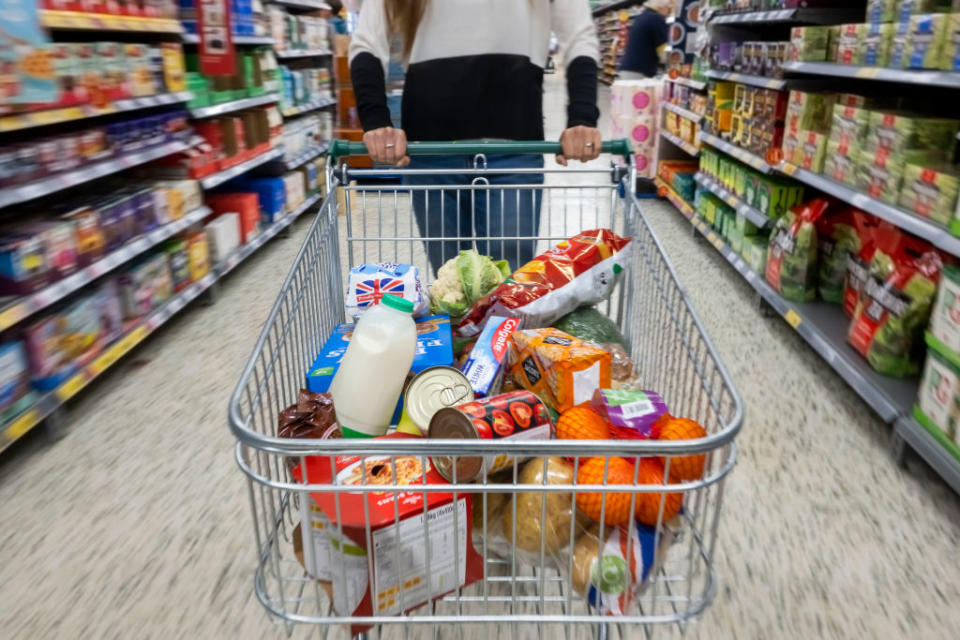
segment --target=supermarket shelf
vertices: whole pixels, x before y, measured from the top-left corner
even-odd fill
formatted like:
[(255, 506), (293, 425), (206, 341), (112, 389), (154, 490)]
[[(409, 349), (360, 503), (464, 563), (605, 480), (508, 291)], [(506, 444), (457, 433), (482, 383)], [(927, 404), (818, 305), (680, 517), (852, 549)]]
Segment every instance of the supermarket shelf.
[(331, 9), (330, 5), (319, 0), (269, 0), (270, 3), (291, 8), (307, 10), (329, 10)]
[(238, 248), (214, 268), (217, 278), (221, 278), (225, 276), (280, 232), (291, 224), (301, 215), (322, 198), (323, 194), (319, 192), (308, 198), (293, 211), (276, 220), (274, 223), (262, 230), (260, 234), (249, 243)]
[(632, 6), (641, 4), (641, 0), (621, 0), (608, 3), (597, 8), (592, 11), (592, 15), (595, 17), (600, 16), (607, 12), (617, 10), (629, 8)]
[(715, 13), (708, 19), (708, 24), (754, 23), (759, 22), (766, 22), (764, 23), (789, 21), (794, 18), (799, 9), (782, 9), (784, 10), (723, 13)]
[(666, 79), (667, 81), (686, 86), (694, 90), (700, 91), (705, 90), (708, 82), (695, 80), (689, 78), (681, 77), (671, 78), (667, 75)]
[(282, 115), (287, 118), (299, 115), (324, 108), (336, 104), (336, 100), (331, 97), (320, 98), (307, 104), (288, 108), (281, 110)]
[(323, 145), (309, 148), (306, 150), (299, 153), (291, 159), (284, 162), (284, 165), (287, 171), (291, 171), (306, 163), (311, 161), (323, 154), (329, 149), (329, 144), (323, 144)]
[(681, 149), (689, 155), (696, 157), (700, 155), (700, 150), (692, 144), (664, 130), (660, 130), (660, 136), (669, 141)]
[[(273, 38), (266, 36), (256, 36), (232, 35), (232, 43), (235, 45), (267, 45), (272, 46), (274, 42)], [(198, 34), (184, 34), (183, 38), (183, 42), (187, 44), (199, 44), (200, 39)]]
[(120, 100), (101, 108), (90, 105), (84, 105), (9, 115), (0, 117), (0, 132), (7, 132), (48, 125), (156, 107), (186, 102), (193, 98), (192, 92), (182, 92), (141, 97)]
[(960, 89), (960, 73), (933, 71), (895, 69), (878, 67), (869, 67), (816, 62), (790, 62), (783, 65), (784, 70), (792, 73), (805, 74), (898, 83), (925, 86), (933, 86)]
[(960, 256), (960, 238), (953, 236), (944, 228), (904, 210), (872, 198), (867, 195), (819, 174), (799, 168), (789, 163), (782, 162), (777, 169), (801, 182), (840, 199), (862, 210), (875, 215), (918, 237), (925, 239), (942, 250), (954, 256)]
[(701, 141), (737, 159), (751, 167), (763, 173), (768, 174), (772, 173), (773, 167), (758, 156), (711, 134), (701, 131), (700, 136)]
[(75, 30), (112, 31), (122, 31), (148, 33), (162, 33), (179, 34), (183, 32), (183, 27), (179, 20), (88, 13), (68, 11), (42, 10), (40, 14), (40, 22), (42, 26), (51, 29)]
[(774, 221), (760, 211), (749, 205), (721, 185), (719, 181), (708, 175), (702, 172), (698, 172), (695, 176), (696, 182), (718, 197), (756, 226), (760, 228), (765, 228), (772, 225)]
[(74, 274), (31, 295), (18, 298), (11, 304), (0, 310), (0, 331), (8, 329), (35, 313), (59, 301), (152, 247), (202, 220), (211, 213), (207, 207), (201, 207), (188, 213), (178, 220), (171, 222), (135, 239)]
[(172, 297), (162, 306), (136, 323), (92, 361), (54, 390), (39, 396), (32, 406), (24, 411), (14, 419), (0, 426), (0, 451), (6, 448), (46, 418), (110, 368), (121, 358), (142, 342), (174, 315), (195, 299), (217, 280), (216, 274), (210, 273)]
[(798, 8), (764, 11), (749, 11), (714, 13), (708, 21), (709, 25), (726, 24), (777, 23), (800, 24), (839, 24), (854, 21), (863, 17), (862, 8), (852, 7), (841, 7), (839, 8)]
[(935, 435), (915, 418), (910, 416), (904, 416), (897, 421), (895, 427), (896, 431), (910, 446), (919, 455), (936, 471), (955, 492), (960, 493), (960, 461), (950, 453), (937, 436), (947, 438), (942, 434)]
[(677, 114), (687, 119), (697, 123), (701, 122), (703, 118), (702, 115), (669, 102), (662, 102), (662, 108)]
[(328, 56), (333, 53), (327, 49), (304, 49), (301, 50), (275, 51), (276, 58), (283, 59), (288, 59), (310, 57)]
[(172, 141), (143, 150), (130, 153), (24, 184), (0, 189), (0, 208), (27, 201), (137, 166), (187, 149), (191, 145), (182, 141)]
[(688, 220), (692, 220), (695, 216), (695, 212), (692, 205), (685, 200), (670, 186), (661, 178), (657, 177), (653, 179), (660, 193), (678, 209)]
[(247, 172), (256, 167), (282, 156), (284, 152), (283, 147), (277, 147), (272, 149), (253, 158), (227, 169), (215, 173), (200, 180), (201, 186), (205, 189), (211, 189)]
[(821, 302), (809, 303), (794, 303), (786, 301), (769, 286), (761, 274), (756, 274), (711, 228), (704, 220), (681, 209), (681, 213), (690, 220), (693, 225), (757, 292), (845, 381), (886, 422), (893, 423), (899, 418), (908, 414), (917, 396), (918, 380), (891, 378), (883, 376), (874, 371), (863, 357), (845, 342), (850, 322), (840, 307)]
[(786, 89), (787, 81), (785, 80), (732, 72), (727, 72), (710, 70), (705, 74), (710, 78), (740, 83), (763, 88), (778, 90)]
[(235, 111), (263, 105), (277, 102), (279, 98), (278, 94), (274, 93), (268, 93), (263, 95), (235, 100), (205, 107), (190, 109), (190, 114), (192, 118), (198, 119), (212, 117)]

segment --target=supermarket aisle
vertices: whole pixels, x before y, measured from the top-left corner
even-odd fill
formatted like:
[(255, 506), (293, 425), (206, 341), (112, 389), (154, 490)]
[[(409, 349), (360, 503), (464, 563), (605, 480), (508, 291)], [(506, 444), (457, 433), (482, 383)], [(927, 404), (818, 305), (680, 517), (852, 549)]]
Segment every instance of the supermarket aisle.
[[(196, 305), (79, 400), (72, 414), (76, 426), (66, 438), (49, 448), (34, 436), (0, 460), (0, 602), (0, 627), (12, 638), (285, 638), (282, 627), (271, 624), (250, 590), (253, 550), (249, 511), (243, 480), (232, 459), (233, 440), (224, 422), (227, 399), (309, 222), (300, 221), (289, 240), (274, 241), (227, 280), (220, 302), (209, 308)], [(759, 318), (749, 289), (709, 247), (695, 243), (689, 225), (667, 204), (651, 203), (647, 212), (749, 407), (747, 423), (740, 438), (740, 464), (728, 482), (717, 559), (721, 590), (716, 602), (690, 634), (693, 638), (953, 638), (958, 624), (955, 604), (960, 598), (960, 569), (956, 560), (960, 501), (918, 463), (906, 474), (892, 464), (886, 448), (887, 431), (828, 368), (778, 319)], [(556, 136), (562, 123), (564, 80), (560, 74), (547, 77), (548, 132)], [(294, 638), (308, 637), (310, 629), (297, 629)]]

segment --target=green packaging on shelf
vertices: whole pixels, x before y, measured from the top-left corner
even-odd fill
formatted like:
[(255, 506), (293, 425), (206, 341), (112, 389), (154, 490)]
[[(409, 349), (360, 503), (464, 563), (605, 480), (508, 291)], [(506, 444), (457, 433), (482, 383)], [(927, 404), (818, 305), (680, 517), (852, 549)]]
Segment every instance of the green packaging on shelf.
[(746, 184), (750, 170), (743, 165), (737, 164), (734, 169), (733, 193), (742, 198), (746, 190)]
[(894, 37), (891, 44), (890, 57), (887, 67), (897, 69), (901, 69), (908, 68), (908, 58), (907, 53), (909, 45), (909, 37), (898, 33)]
[(826, 61), (831, 61), (836, 60), (839, 46), (841, 31), (841, 25), (833, 25), (829, 27), (829, 37)]
[(896, 16), (896, 11), (899, 0), (868, 0), (867, 5), (866, 18), (869, 23), (888, 23), (893, 22)]
[(801, 130), (797, 143), (793, 150), (790, 160), (794, 165), (812, 172), (822, 172), (826, 153), (827, 134)]
[(835, 214), (828, 214), (821, 217), (817, 224), (819, 260), (818, 292), (825, 302), (839, 305), (843, 303), (848, 264), (851, 255), (858, 256), (865, 242), (870, 242), (872, 230), (872, 217), (855, 209), (847, 208)]
[(831, 142), (834, 146), (828, 153), (837, 153), (849, 157), (856, 157), (866, 138), (868, 129), (871, 112), (862, 107), (846, 106), (839, 103), (834, 106), (832, 115), (828, 141), (828, 150)]
[(757, 208), (756, 204), (759, 191), (759, 183), (761, 176), (755, 172), (750, 172), (747, 177), (745, 186), (745, 190), (742, 199), (746, 204), (752, 207)]
[(944, 162), (952, 157), (956, 144), (956, 136), (960, 127), (960, 121), (953, 119), (918, 117), (905, 112), (877, 111), (871, 113), (863, 149), (868, 152), (875, 152), (883, 148), (892, 155), (899, 156), (898, 160), (905, 163), (931, 163)]
[(948, 18), (947, 33), (941, 54), (939, 69), (951, 72), (960, 72), (960, 12), (950, 14)]
[(736, 222), (736, 216), (734, 216), (734, 223), (729, 223), (728, 221), (727, 239), (731, 249), (738, 254), (741, 252), (743, 239), (743, 235)]
[(831, 119), (834, 107), (835, 95), (831, 94), (796, 91), (790, 91), (785, 124), (785, 135), (799, 140), (799, 131), (805, 130), (826, 133), (830, 131)]
[(951, 223), (960, 193), (960, 167), (952, 166), (927, 166), (909, 163), (905, 165), (899, 203), (900, 207), (946, 226)]
[(830, 27), (817, 27), (794, 27), (791, 31), (791, 36), (788, 51), (788, 60), (796, 62), (822, 62), (827, 60), (827, 55), (831, 34)]
[(960, 367), (931, 346), (928, 351), (926, 362), (918, 393), (918, 408), (929, 423), (942, 431), (952, 441), (957, 441), (957, 424), (960, 419)]
[(875, 23), (869, 25), (863, 41), (862, 65), (883, 67), (888, 65), (890, 60), (893, 40), (897, 25), (890, 23)]
[(836, 63), (848, 65), (863, 65), (864, 42), (869, 26), (868, 24), (845, 24), (840, 26), (840, 34), (836, 54), (834, 60)]
[(787, 212), (792, 207), (802, 202), (804, 190), (803, 186), (791, 181), (769, 176), (759, 175), (757, 182), (757, 194), (751, 205), (770, 218), (778, 218)]
[(829, 203), (823, 199), (814, 199), (807, 203), (794, 207), (778, 220), (771, 233), (768, 246), (768, 257), (765, 273), (765, 280), (785, 299), (799, 302), (812, 301), (816, 298), (817, 270), (817, 237), (816, 222), (825, 213)]
[(876, 152), (862, 151), (858, 157), (855, 187), (872, 198), (877, 199), (888, 204), (896, 206), (898, 201), (905, 167), (905, 163), (897, 156), (887, 155), (884, 151)]
[(741, 255), (751, 270), (758, 274), (763, 274), (765, 270), (766, 266), (769, 238), (763, 235), (744, 237)]
[(944, 265), (938, 289), (937, 297), (931, 313), (931, 318), (929, 330), (930, 334), (946, 347), (951, 352), (960, 354), (960, 268), (950, 264)]
[(905, 67), (915, 69), (938, 69), (941, 62), (941, 55), (947, 40), (947, 34), (950, 22), (946, 14), (931, 13), (927, 14), (914, 15), (910, 18), (906, 49), (904, 56)]
[(854, 187), (856, 186), (857, 166), (859, 155), (859, 149), (855, 154), (845, 155), (839, 152), (837, 143), (828, 140), (826, 156), (824, 162), (823, 175), (839, 183)]

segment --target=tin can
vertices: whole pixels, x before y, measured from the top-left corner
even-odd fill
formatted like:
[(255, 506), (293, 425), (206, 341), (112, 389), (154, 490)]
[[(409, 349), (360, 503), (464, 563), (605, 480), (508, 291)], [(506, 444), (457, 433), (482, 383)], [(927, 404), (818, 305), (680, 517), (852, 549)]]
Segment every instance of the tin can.
[[(435, 413), (429, 424), (428, 437), (440, 439), (550, 439), (552, 427), (549, 412), (538, 396), (526, 390), (519, 390), (447, 408), (442, 408)], [(511, 466), (519, 459), (511, 455), (498, 455), (476, 456), (463, 455), (456, 458), (456, 483), (468, 482)], [(454, 482), (454, 459), (450, 456), (431, 456), (433, 465), (442, 476), (449, 481)]]
[(403, 412), (399, 421), (397, 431), (420, 436), (427, 434), (432, 417), (440, 409), (462, 404), (474, 400), (474, 394), (470, 383), (464, 374), (457, 369), (447, 366), (434, 366), (426, 369), (415, 375), (407, 384), (404, 391), (404, 399)]

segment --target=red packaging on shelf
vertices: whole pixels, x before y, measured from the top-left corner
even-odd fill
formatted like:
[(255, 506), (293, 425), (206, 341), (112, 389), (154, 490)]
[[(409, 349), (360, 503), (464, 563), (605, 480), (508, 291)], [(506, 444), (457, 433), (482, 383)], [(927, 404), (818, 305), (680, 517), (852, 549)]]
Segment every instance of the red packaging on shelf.
[[(330, 555), (334, 607), (339, 615), (365, 616), (378, 615), (401, 615), (483, 578), (483, 558), (475, 551), (472, 539), (472, 494), (459, 494), (454, 504), (453, 493), (417, 491), (417, 486), (449, 485), (425, 456), (375, 456), (344, 455), (335, 457), (311, 456), (305, 458), (306, 479), (300, 464), (292, 471), (295, 478), (312, 484), (361, 485), (411, 485), (410, 491), (309, 493), (331, 523), (329, 530), (333, 543)], [(376, 439), (404, 439), (418, 437), (396, 432)], [(351, 633), (356, 634), (368, 629), (370, 625), (352, 625)], [(372, 566), (372, 577), (368, 571), (368, 560)], [(399, 567), (395, 558), (404, 558)]]
[(216, 213), (236, 212), (239, 216), (241, 229), (241, 243), (246, 244), (260, 232), (260, 213), (258, 197), (256, 193), (221, 193), (206, 195), (206, 204)]

